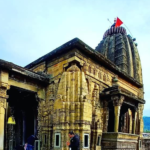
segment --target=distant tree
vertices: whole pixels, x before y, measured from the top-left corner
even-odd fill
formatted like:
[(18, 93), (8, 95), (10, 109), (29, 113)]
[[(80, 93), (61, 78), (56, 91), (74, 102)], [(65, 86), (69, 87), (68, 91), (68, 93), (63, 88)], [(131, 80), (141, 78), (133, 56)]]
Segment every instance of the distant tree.
[(150, 133), (150, 130), (144, 130), (144, 133)]

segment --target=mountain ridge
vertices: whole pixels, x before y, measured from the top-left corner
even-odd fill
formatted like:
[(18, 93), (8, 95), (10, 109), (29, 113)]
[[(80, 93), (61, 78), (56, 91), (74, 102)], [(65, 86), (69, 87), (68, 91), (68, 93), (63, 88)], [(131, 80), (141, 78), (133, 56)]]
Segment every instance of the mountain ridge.
[(145, 131), (149, 130), (150, 132), (150, 117), (148, 116), (143, 116), (144, 126), (144, 131)]

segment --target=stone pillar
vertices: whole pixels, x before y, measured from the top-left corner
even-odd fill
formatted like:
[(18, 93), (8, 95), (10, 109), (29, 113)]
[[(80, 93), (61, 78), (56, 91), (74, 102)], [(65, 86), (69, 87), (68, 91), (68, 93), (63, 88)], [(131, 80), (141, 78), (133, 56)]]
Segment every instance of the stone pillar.
[[(5, 108), (4, 107), (0, 106), (0, 150), (3, 150), (4, 149), (4, 116), (5, 116)], [(0, 105), (2, 105), (2, 103), (0, 102), (1, 104)], [(0, 100), (1, 101), (1, 100)]]
[(137, 112), (136, 109), (134, 113), (133, 126), (133, 134), (135, 134), (136, 128), (136, 122), (137, 116)]
[(142, 132), (143, 134), (143, 125), (144, 127), (143, 118), (143, 114), (144, 104), (140, 104), (138, 105), (138, 109), (139, 119), (138, 117), (139, 121), (139, 130), (138, 131), (141, 139), (143, 137)]
[(120, 111), (124, 98), (124, 96), (120, 96), (117, 95), (113, 96), (111, 98), (112, 102), (113, 100), (114, 110), (114, 132), (118, 132), (119, 124)]
[(128, 110), (129, 116), (129, 133), (133, 134), (132, 133), (132, 112), (129, 108)]
[(5, 123), (5, 113), (6, 105), (6, 101), (8, 97), (6, 93), (9, 88), (8, 83), (8, 73), (4, 71), (0, 71), (0, 150), (4, 150), (4, 137), (5, 133), (4, 135), (5, 127), (4, 129)]
[(47, 105), (46, 100), (45, 89), (39, 88), (37, 93), (36, 98), (38, 102), (38, 106), (37, 119), (38, 117), (37, 126), (37, 135), (39, 140), (41, 140), (41, 144), (43, 144), (43, 147), (42, 145), (41, 149), (44, 149), (44, 142), (43, 133), (42, 135), (43, 131), (43, 125), (45, 124), (44, 120), (45, 122), (45, 115), (47, 115), (47, 107), (46, 103)]
[(120, 106), (114, 106), (114, 115), (115, 113), (114, 122), (114, 132), (118, 132), (119, 124), (120, 110)]

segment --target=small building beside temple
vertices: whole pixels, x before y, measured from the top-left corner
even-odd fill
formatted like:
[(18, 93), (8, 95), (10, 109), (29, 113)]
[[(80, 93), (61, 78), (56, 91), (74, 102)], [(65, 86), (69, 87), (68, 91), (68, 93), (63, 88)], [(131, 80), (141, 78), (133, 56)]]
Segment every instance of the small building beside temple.
[[(25, 67), (21, 67), (12, 63), (0, 59), (0, 146), (0, 150), (13, 150), (18, 145), (24, 145), (28, 136), (33, 134), (37, 134), (41, 144), (40, 150), (68, 150), (66, 143), (69, 139), (68, 132), (73, 131), (80, 136), (80, 150), (108, 150), (112, 149), (125, 150), (142, 150), (143, 130), (143, 110), (145, 102), (143, 95), (143, 87), (141, 63), (135, 39), (126, 33), (126, 29), (122, 27), (112, 27), (105, 32), (102, 40), (94, 50), (78, 38), (73, 39), (31, 63)], [(13, 118), (14, 124), (8, 124), (8, 120)]]

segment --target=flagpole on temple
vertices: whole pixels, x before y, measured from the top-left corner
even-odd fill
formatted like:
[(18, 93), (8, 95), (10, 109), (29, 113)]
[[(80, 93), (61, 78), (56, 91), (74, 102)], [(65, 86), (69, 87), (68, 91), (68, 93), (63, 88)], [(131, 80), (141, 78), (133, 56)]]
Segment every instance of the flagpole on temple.
[(133, 39), (133, 36), (129, 29), (125, 24), (124, 22), (124, 25), (130, 33)]
[(112, 25), (111, 21), (108, 19), (107, 19), (109, 23), (110, 21), (111, 26)]
[(131, 35), (133, 39), (133, 36), (129, 29), (125, 24), (126, 23), (122, 22), (117, 16), (117, 20), (115, 26), (116, 27), (121, 26), (123, 23), (124, 25)]

